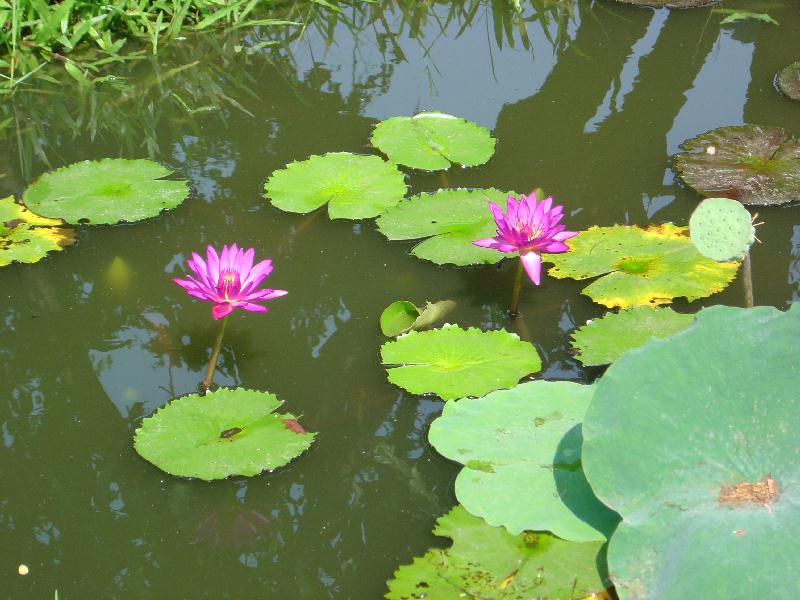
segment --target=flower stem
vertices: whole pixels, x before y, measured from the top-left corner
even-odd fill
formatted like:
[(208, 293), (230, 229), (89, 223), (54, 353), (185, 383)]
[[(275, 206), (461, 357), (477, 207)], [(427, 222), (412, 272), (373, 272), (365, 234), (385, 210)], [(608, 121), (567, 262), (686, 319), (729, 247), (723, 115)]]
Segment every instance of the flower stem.
[(228, 318), (226, 315), (222, 320), (222, 321), (206, 371), (205, 375), (201, 384), (201, 394), (205, 394), (211, 386), (219, 354), (224, 333)]
[(512, 291), (510, 314), (512, 318), (517, 318), (522, 284), (523, 266), (521, 259), (518, 264)]
[(744, 286), (745, 302), (746, 307), (751, 308), (754, 306), (754, 299), (752, 277), (752, 265), (749, 251), (745, 256), (742, 263), (742, 273)]

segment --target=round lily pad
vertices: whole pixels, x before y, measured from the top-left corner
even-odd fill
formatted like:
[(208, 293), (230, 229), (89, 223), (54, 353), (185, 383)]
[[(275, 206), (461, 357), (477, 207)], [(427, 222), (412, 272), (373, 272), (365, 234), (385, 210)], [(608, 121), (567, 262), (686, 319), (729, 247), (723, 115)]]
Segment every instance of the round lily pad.
[(707, 198), (700, 203), (691, 216), (689, 225), (691, 239), (701, 254), (716, 261), (723, 262), (743, 259), (755, 239), (755, 230), (750, 213), (737, 201), (725, 198)]
[(800, 100), (800, 59), (780, 70), (777, 75), (776, 79), (776, 83), (781, 92), (791, 99)]
[(731, 198), (748, 205), (777, 205), (800, 200), (800, 142), (785, 129), (750, 125), (718, 128), (686, 141), (680, 147), (686, 151), (675, 156), (675, 168), (681, 178), (691, 187), (704, 196)]
[(376, 126), (371, 138), (371, 143), (389, 157), (391, 161), (414, 168), (431, 171), (449, 168), (453, 164), (459, 164), (463, 166), (478, 166), (489, 160), (494, 153), (495, 141), (487, 130), (472, 122), (447, 114), (436, 112), (425, 112), (412, 117), (401, 116), (389, 118)]
[(566, 541), (545, 533), (525, 532), (516, 536), (501, 528), (491, 526), (481, 519), (471, 515), (459, 505), (438, 519), (434, 534), (451, 538), (452, 546), (446, 549), (432, 549), (409, 565), (401, 566), (388, 584), (389, 590), (385, 597), (389, 600), (429, 599), (434, 600), (574, 600), (580, 598), (603, 598), (605, 588), (610, 587), (601, 542), (578, 543)]
[(629, 308), (635, 306), (668, 304), (676, 297), (686, 297), (689, 301), (708, 296), (723, 289), (732, 281), (737, 271), (738, 262), (718, 263), (701, 255), (688, 237), (688, 228), (666, 224), (645, 229), (633, 226), (592, 227), (569, 241), (571, 251), (563, 254), (543, 254), (542, 259), (556, 265), (547, 272), (553, 277), (579, 279), (600, 277), (581, 292), (595, 301), (609, 307)]
[(387, 368), (389, 381), (415, 394), (433, 393), (446, 400), (469, 396), (482, 396), (493, 390), (513, 387), (524, 376), (541, 370), (541, 361), (534, 347), (505, 330), (483, 331), (474, 328), (462, 329), (454, 325), (446, 325), (439, 329), (418, 332), (413, 331), (383, 345), (381, 349), (382, 362)]
[(577, 352), (576, 358), (585, 366), (597, 366), (611, 363), (628, 350), (641, 346), (652, 338), (667, 338), (686, 328), (692, 323), (694, 315), (678, 313), (669, 308), (638, 307), (633, 309), (621, 310), (616, 313), (609, 313), (600, 318), (591, 321), (572, 334), (572, 346)]
[(471, 514), (484, 518), (491, 526), (503, 526), (514, 535), (526, 530), (547, 530), (563, 539), (579, 542), (605, 540), (618, 522), (618, 516), (598, 501), (588, 484), (581, 468), (581, 422), (593, 393), (593, 387), (570, 382), (532, 381), (511, 389), (494, 392), (482, 398), (467, 398), (447, 403), (440, 417), (431, 424), (428, 441), (443, 455), (464, 465), (456, 480), (455, 489), (458, 500)]
[(381, 233), (391, 240), (404, 240), (427, 238), (415, 246), (411, 253), (420, 258), (439, 264), (465, 265), (495, 263), (507, 256), (496, 250), (473, 245), (472, 241), (495, 235), (496, 226), (487, 202), (504, 203), (509, 193), (491, 189), (458, 189), (439, 190), (432, 194), (424, 193), (404, 200), (381, 215), (376, 222)]
[(44, 174), (25, 190), (23, 197), (24, 203), (39, 214), (60, 219), (72, 224), (112, 224), (122, 222), (134, 222), (156, 216), (163, 210), (178, 207), (188, 196), (187, 181), (163, 180), (173, 172), (156, 162), (141, 159), (133, 160), (107, 158), (99, 161), (82, 161)]
[(717, 306), (701, 311), (692, 327), (671, 339), (653, 341), (639, 351), (628, 352), (611, 365), (599, 383), (584, 420), (583, 467), (598, 498), (621, 514), (622, 521), (610, 541), (608, 564), (621, 600), (680, 600), (702, 598), (795, 598), (800, 585), (795, 546), (800, 532), (800, 455), (796, 433), (800, 430), (800, 370), (797, 366), (797, 341), (800, 337), (800, 305), (794, 304), (787, 313), (768, 306), (749, 309)]
[(74, 243), (74, 229), (63, 227), (64, 222), (58, 219), (45, 218), (33, 213), (21, 205), (16, 203), (13, 196), (0, 199), (0, 266), (5, 266), (13, 262), (28, 263), (35, 263), (42, 259), (48, 252), (59, 250)]
[(202, 396), (194, 394), (177, 398), (143, 421), (135, 434), (135, 449), (141, 456), (161, 469), (173, 475), (209, 480), (222, 479), (232, 475), (254, 476), (267, 469), (272, 470), (288, 463), (307, 449), (316, 435), (296, 426), (296, 417), (288, 413), (278, 414), (274, 412), (282, 403), (274, 394), (240, 388), (232, 389), (222, 388)]
[(329, 216), (333, 219), (357, 219), (374, 217), (398, 203), (405, 195), (407, 188), (403, 175), (394, 165), (378, 157), (339, 152), (319, 156), (315, 155), (302, 162), (292, 162), (284, 168), (273, 172), (265, 184), (265, 196), (279, 209), (290, 212), (308, 213), (327, 203)]

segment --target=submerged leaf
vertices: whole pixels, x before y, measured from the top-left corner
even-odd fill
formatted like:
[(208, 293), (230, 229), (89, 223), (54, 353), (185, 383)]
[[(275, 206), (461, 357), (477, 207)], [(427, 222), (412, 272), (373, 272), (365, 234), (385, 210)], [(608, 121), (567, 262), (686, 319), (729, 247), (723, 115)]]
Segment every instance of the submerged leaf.
[(725, 198), (707, 198), (697, 206), (690, 218), (690, 236), (698, 251), (705, 256), (719, 262), (744, 259), (755, 239), (755, 230), (750, 213), (739, 202)]
[(442, 320), (455, 308), (455, 302), (448, 300), (444, 300), (433, 303), (427, 301), (425, 307), (421, 309), (409, 301), (396, 301), (389, 305), (382, 313), (380, 317), (380, 325), (382, 333), (387, 336), (393, 337), (412, 330), (417, 331), (428, 329)]
[(82, 161), (44, 174), (25, 190), (23, 198), (26, 205), (43, 215), (58, 218), (72, 224), (112, 224), (122, 222), (134, 222), (156, 216), (163, 210), (175, 208), (189, 196), (187, 182), (161, 179), (171, 174), (170, 170), (155, 162), (147, 160), (107, 159), (97, 161)]
[(396, 204), (404, 197), (407, 188), (402, 173), (392, 164), (378, 157), (339, 152), (316, 155), (302, 162), (292, 162), (284, 168), (273, 172), (265, 184), (265, 196), (279, 209), (290, 212), (308, 213), (328, 203), (329, 218), (357, 219), (374, 217)]
[(638, 307), (613, 313), (608, 313), (601, 318), (592, 320), (572, 334), (572, 346), (577, 352), (576, 358), (585, 366), (597, 366), (611, 363), (628, 350), (641, 346), (652, 338), (667, 338), (684, 329), (692, 323), (694, 315), (678, 313), (669, 308)]
[(719, 21), (721, 25), (733, 23), (744, 20), (757, 20), (776, 25), (780, 24), (767, 13), (758, 13), (744, 10), (730, 9), (713, 9), (712, 12), (729, 15)]
[(621, 514), (623, 521), (610, 539), (608, 564), (621, 600), (685, 600), (689, 598), (794, 598), (800, 586), (796, 549), (800, 528), (800, 454), (796, 437), (800, 426), (800, 371), (797, 367), (797, 341), (800, 337), (800, 304), (795, 304), (786, 313), (771, 307), (741, 308), (717, 306), (702, 310), (690, 328), (671, 339), (653, 341), (640, 350), (625, 354), (612, 364), (599, 382), (583, 423), (583, 467), (598, 498)]
[(65, 223), (58, 219), (49, 219), (33, 213), (21, 205), (16, 203), (13, 196), (0, 199), (0, 266), (5, 266), (13, 262), (34, 263), (42, 259), (50, 251), (60, 250), (74, 243), (75, 230), (61, 226)]
[(378, 124), (371, 137), (371, 143), (389, 157), (393, 162), (414, 168), (432, 171), (449, 168), (453, 163), (465, 166), (475, 166), (485, 163), (494, 154), (495, 142), (488, 131), (472, 122), (443, 113), (427, 112), (411, 117), (393, 117)]
[(776, 127), (767, 127), (752, 125), (719, 128), (690, 139), (681, 144), (681, 148), (686, 151), (675, 156), (675, 168), (681, 178), (700, 194), (707, 196), (732, 198), (748, 205), (776, 205), (800, 200), (800, 142), (786, 130)]
[(456, 496), (465, 509), (494, 526), (504, 526), (514, 535), (526, 530), (547, 530), (564, 539), (578, 542), (604, 541), (618, 521), (617, 515), (599, 502), (589, 486), (581, 468), (581, 422), (593, 393), (593, 387), (569, 382), (534, 381), (519, 385), (512, 389), (494, 392), (482, 398), (467, 398), (447, 403), (440, 417), (431, 424), (428, 441), (444, 456), (465, 465), (456, 479)]
[(782, 69), (778, 74), (776, 78), (777, 85), (781, 92), (790, 98), (796, 100), (800, 100), (800, 59)]
[(524, 376), (537, 371), (541, 368), (540, 358), (532, 345), (503, 330), (497, 330), (485, 332), (472, 328), (465, 330), (453, 325), (446, 325), (439, 329), (421, 332), (411, 332), (384, 344), (381, 349), (382, 363), (387, 367), (389, 381), (415, 394), (435, 393), (445, 400), (468, 396), (481, 396), (493, 390), (512, 387)]
[(401, 566), (388, 584), (389, 590), (385, 597), (389, 600), (431, 599), (435, 600), (571, 600), (603, 593), (609, 585), (601, 542), (576, 543), (563, 540), (546, 533), (525, 532), (515, 536), (502, 528), (491, 526), (481, 519), (471, 515), (459, 505), (438, 519), (434, 534), (451, 538), (452, 546), (444, 550), (432, 549), (409, 565)]
[(688, 237), (688, 228), (666, 224), (645, 229), (632, 226), (592, 227), (569, 241), (571, 251), (563, 254), (543, 254), (543, 260), (555, 263), (548, 272), (552, 277), (579, 279), (600, 277), (581, 292), (604, 306), (627, 308), (636, 306), (668, 304), (676, 297), (686, 297), (689, 301), (708, 296), (725, 288), (735, 276), (738, 266), (735, 262), (718, 263), (701, 255)]
[(291, 413), (279, 414), (274, 412), (282, 403), (274, 394), (240, 388), (234, 389), (221, 388), (204, 396), (193, 394), (177, 398), (143, 421), (135, 434), (135, 449), (141, 456), (161, 469), (173, 475), (211, 480), (225, 478), (232, 475), (254, 476), (267, 469), (273, 469), (283, 466), (306, 450), (314, 439), (315, 433), (306, 433)]

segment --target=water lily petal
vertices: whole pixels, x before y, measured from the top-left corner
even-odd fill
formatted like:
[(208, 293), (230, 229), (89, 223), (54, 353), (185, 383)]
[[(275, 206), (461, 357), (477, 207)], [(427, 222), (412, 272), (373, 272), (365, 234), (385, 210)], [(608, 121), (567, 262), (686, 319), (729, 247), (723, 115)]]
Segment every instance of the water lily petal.
[(557, 241), (553, 241), (542, 248), (542, 252), (553, 253), (561, 253), (569, 251), (569, 246), (568, 246), (562, 242)]
[(268, 312), (268, 308), (264, 306), (258, 304), (250, 303), (245, 303), (239, 306), (243, 309), (254, 312)]
[(552, 239), (559, 241), (564, 241), (572, 238), (578, 235), (579, 232), (571, 231), (562, 231), (552, 236)]
[(538, 252), (534, 251), (520, 252), (520, 258), (528, 276), (534, 284), (539, 285), (541, 276), (541, 257)]
[(249, 294), (243, 299), (247, 301), (262, 300), (270, 299), (279, 297), (287, 295), (289, 291), (281, 290), (265, 289), (261, 289)]
[(218, 320), (226, 316), (232, 312), (235, 307), (230, 303), (217, 303), (212, 306), (212, 315), (215, 320)]
[(220, 272), (219, 267), (220, 262), (219, 257), (215, 249), (210, 244), (207, 248), (207, 265), (210, 279), (215, 286), (219, 279)]
[(246, 294), (257, 287), (271, 272), (273, 269), (271, 259), (266, 259), (259, 262), (256, 266), (252, 268), (244, 281), (242, 281), (241, 288), (242, 294)]
[(477, 246), (496, 249), (502, 252), (515, 252), (519, 247), (506, 242), (505, 238), (499, 237), (491, 237), (473, 241), (472, 243)]
[(250, 248), (245, 252), (243, 252), (242, 258), (239, 263), (240, 276), (244, 281), (252, 268), (255, 252), (255, 248)]

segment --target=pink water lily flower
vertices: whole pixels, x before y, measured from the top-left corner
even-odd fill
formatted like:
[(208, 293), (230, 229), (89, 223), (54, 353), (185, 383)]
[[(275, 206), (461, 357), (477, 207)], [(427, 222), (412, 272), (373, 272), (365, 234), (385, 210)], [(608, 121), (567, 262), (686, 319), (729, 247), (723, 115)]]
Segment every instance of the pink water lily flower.
[(191, 259), (187, 260), (187, 264), (196, 276), (188, 275), (186, 279), (174, 278), (174, 282), (185, 289), (189, 295), (204, 301), (213, 302), (212, 315), (216, 321), (229, 314), (236, 308), (257, 312), (267, 312), (268, 308), (254, 302), (267, 300), (286, 295), (288, 291), (256, 288), (272, 272), (272, 261), (268, 258), (253, 266), (255, 251), (251, 248), (245, 251), (234, 244), (229, 248), (226, 244), (219, 255), (210, 244), (207, 249), (207, 261), (193, 251)]
[(497, 226), (497, 236), (473, 241), (473, 244), (483, 247), (496, 249), (502, 252), (518, 252), (525, 270), (534, 284), (539, 285), (541, 276), (541, 253), (560, 253), (568, 251), (569, 247), (564, 242), (579, 233), (565, 230), (565, 225), (559, 223), (562, 217), (563, 205), (552, 206), (553, 199), (549, 197), (537, 203), (536, 194), (532, 193), (527, 196), (521, 195), (519, 201), (509, 194), (506, 214), (493, 202), (488, 203)]

